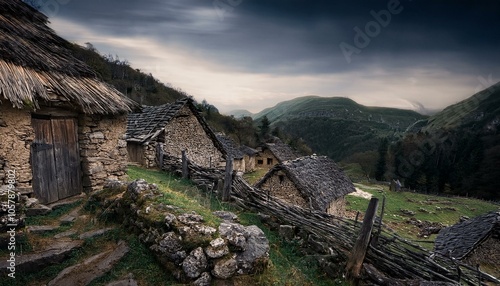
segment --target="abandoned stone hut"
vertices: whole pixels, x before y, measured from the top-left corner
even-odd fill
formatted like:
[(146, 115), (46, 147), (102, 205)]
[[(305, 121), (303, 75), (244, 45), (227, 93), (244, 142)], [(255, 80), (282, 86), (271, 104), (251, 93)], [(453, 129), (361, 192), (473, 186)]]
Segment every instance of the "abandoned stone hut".
[(258, 150), (252, 148), (244, 145), (243, 145), (239, 148), (242, 153), (243, 153), (245, 164), (245, 168), (246, 172), (251, 172), (255, 171), (256, 167), (256, 158), (258, 154)]
[(492, 270), (496, 269), (496, 273), (490, 273), (500, 278), (500, 270), (497, 265), (500, 265), (500, 212), (494, 211), (477, 217), (463, 221), (452, 226), (442, 229), (439, 233), (435, 241), (435, 252), (439, 253), (445, 256), (454, 258), (465, 262), (472, 266), (479, 265), (488, 267)]
[(19, 0), (0, 0), (0, 184), (6, 184), (6, 174), (15, 174), (16, 189), (23, 193), (32, 194), (43, 203), (50, 203), (82, 192), (101, 189), (106, 179), (121, 179), (125, 175), (127, 160), (126, 143), (124, 139), (126, 124), (126, 113), (140, 107), (111, 86), (101, 81), (87, 65), (73, 57), (70, 49), (71, 44), (58, 36), (47, 25), (47, 17)]
[(202, 167), (211, 168), (224, 168), (227, 153), (221, 143), (196, 108), (191, 98), (184, 98), (172, 103), (159, 106), (144, 106), (142, 113), (131, 113), (128, 117), (126, 138), (129, 157), (129, 161), (138, 163), (148, 168), (159, 167), (163, 167), (158, 165), (165, 155), (181, 160), (182, 156), (182, 151), (186, 151), (186, 154), (191, 163)]
[(276, 138), (273, 142), (266, 143), (259, 147), (258, 153), (256, 156), (256, 166), (259, 168), (265, 168), (269, 169), (280, 163), (286, 161), (293, 160), (299, 157), (291, 148), (290, 146), (284, 143), (279, 139)]
[(245, 155), (239, 148), (235, 142), (230, 138), (224, 134), (222, 133), (217, 133), (216, 136), (219, 141), (222, 145), (227, 155), (228, 154), (233, 160), (233, 170), (237, 172), (247, 172), (246, 166), (246, 162), (244, 157)]
[(325, 156), (306, 156), (279, 164), (272, 168), (255, 186), (260, 189), (269, 193), (270, 196), (274, 196), (287, 202), (305, 208), (311, 208), (320, 211), (339, 216), (343, 216), (345, 212), (345, 203), (344, 196), (355, 191), (353, 183), (333, 161)]

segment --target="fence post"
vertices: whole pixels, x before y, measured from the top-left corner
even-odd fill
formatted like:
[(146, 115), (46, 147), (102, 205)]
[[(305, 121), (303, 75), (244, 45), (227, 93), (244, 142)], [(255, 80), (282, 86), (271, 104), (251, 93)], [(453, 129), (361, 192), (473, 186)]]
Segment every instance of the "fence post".
[(226, 160), (225, 176), (224, 181), (224, 186), (222, 196), (222, 201), (226, 202), (230, 200), (230, 196), (232, 184), (233, 165), (233, 161), (232, 156), (228, 156)]
[(362, 266), (370, 240), (372, 230), (378, 206), (378, 199), (373, 197), (370, 201), (369, 205), (364, 217), (362, 226), (360, 232), (347, 263), (346, 270), (346, 275), (348, 280), (355, 282), (360, 278)]
[(182, 178), (184, 179), (188, 179), (189, 175), (188, 166), (188, 162), (186, 152), (186, 150), (183, 150), (182, 153)]
[(372, 246), (377, 247), (378, 245), (378, 241), (381, 234), (383, 217), (384, 215), (386, 199), (386, 197), (384, 194), (383, 199), (381, 211), (379, 223), (377, 234), (376, 234), (372, 243)]

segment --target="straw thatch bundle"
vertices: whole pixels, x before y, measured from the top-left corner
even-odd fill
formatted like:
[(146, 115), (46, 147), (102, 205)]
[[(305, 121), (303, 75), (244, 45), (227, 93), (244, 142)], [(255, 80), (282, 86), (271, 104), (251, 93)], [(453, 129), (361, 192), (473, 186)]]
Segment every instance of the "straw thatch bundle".
[(55, 34), (53, 30), (47, 26), (47, 17), (20, 0), (0, 0), (0, 104), (5, 99), (17, 108), (29, 107), (38, 110), (41, 101), (49, 101), (51, 92), (58, 95), (60, 100), (66, 101), (77, 109), (89, 114), (112, 114), (129, 112), (139, 107), (136, 103), (125, 97), (113, 87), (99, 80), (94, 72), (84, 63), (73, 57), (70, 48), (70, 43)]

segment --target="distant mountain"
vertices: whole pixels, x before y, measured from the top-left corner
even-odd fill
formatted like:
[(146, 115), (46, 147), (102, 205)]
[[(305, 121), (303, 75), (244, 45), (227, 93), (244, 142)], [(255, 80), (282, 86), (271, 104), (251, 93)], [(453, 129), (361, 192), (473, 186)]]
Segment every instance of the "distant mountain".
[(466, 195), (496, 200), (500, 200), (500, 192), (498, 188), (498, 178), (500, 178), (500, 117), (500, 82), (456, 104), (450, 106), (425, 120), (420, 121), (409, 128), (404, 138), (393, 147), (391, 158), (396, 158), (389, 169), (397, 171), (392, 175), (402, 178), (407, 187), (433, 193), (444, 193), (456, 195)]
[(257, 121), (266, 116), (271, 123), (272, 128), (278, 128), (294, 136), (302, 138), (315, 152), (326, 155), (335, 160), (340, 160), (359, 152), (372, 151), (377, 149), (380, 139), (384, 137), (397, 138), (412, 124), (427, 117), (414, 111), (391, 108), (369, 107), (361, 105), (350, 99), (336, 97), (332, 98), (313, 96), (307, 96), (279, 103), (275, 106), (264, 110), (252, 117)]
[(445, 129), (447, 130), (461, 128), (459, 127), (473, 126), (482, 128), (489, 124), (497, 118), (500, 113), (500, 82), (484, 90), (479, 92), (468, 98), (456, 104), (449, 106), (442, 111), (428, 118), (427, 123), (420, 131), (429, 132), (441, 129)]
[(251, 112), (247, 110), (243, 109), (239, 109), (237, 110), (233, 110), (229, 112), (228, 111), (228, 115), (231, 115), (235, 117), (235, 118), (252, 117), (253, 117), (254, 114)]

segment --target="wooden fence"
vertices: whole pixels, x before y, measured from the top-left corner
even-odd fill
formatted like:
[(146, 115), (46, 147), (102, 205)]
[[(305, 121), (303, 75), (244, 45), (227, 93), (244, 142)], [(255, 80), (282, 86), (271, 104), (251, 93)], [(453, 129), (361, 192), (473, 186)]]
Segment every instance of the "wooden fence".
[[(453, 284), (484, 285), (484, 281), (500, 285), (500, 280), (490, 275), (459, 261), (436, 254), (408, 240), (401, 237), (384, 227), (379, 217), (376, 227), (378, 231), (370, 235), (372, 243), (368, 245), (362, 266), (368, 276), (375, 282), (383, 284), (396, 279), (404, 279), (446, 282)], [(279, 219), (302, 229), (326, 242), (347, 260), (351, 255), (355, 244), (360, 234), (361, 223), (356, 221), (337, 217), (324, 213), (288, 204), (267, 194), (268, 193), (250, 186), (242, 177), (232, 174), (232, 182), (231, 199), (241, 207), (273, 216)], [(188, 162), (189, 177), (203, 186), (212, 185), (204, 189), (211, 190), (218, 189), (221, 195), (224, 175), (223, 170), (201, 168)], [(171, 171), (176, 169), (181, 172), (183, 165), (181, 161), (167, 158), (162, 162), (170, 162), (163, 168)]]

